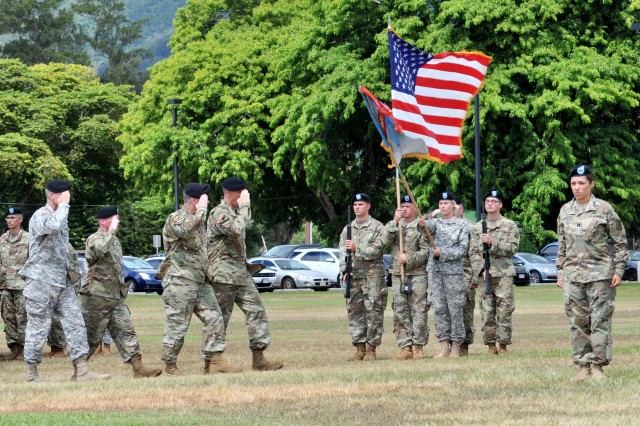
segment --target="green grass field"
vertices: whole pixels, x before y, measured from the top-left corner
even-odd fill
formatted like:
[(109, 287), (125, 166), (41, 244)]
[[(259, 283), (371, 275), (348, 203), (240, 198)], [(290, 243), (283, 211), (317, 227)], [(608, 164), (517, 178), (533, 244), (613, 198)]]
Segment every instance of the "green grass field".
[[(467, 358), (400, 362), (392, 359), (398, 351), (393, 334), (390, 301), (386, 313), (384, 342), (378, 350), (380, 360), (373, 362), (344, 362), (352, 353), (342, 292), (278, 292), (262, 295), (270, 320), (273, 342), (266, 355), (284, 360), (285, 369), (274, 372), (255, 372), (250, 369), (251, 358), (243, 317), (235, 311), (228, 330), (226, 359), (243, 366), (245, 371), (239, 374), (203, 376), (199, 350), (201, 342), (201, 325), (195, 316), (178, 364), (189, 376), (174, 378), (161, 376), (155, 379), (133, 380), (129, 366), (122, 363), (118, 355), (94, 358), (89, 363), (95, 371), (112, 373), (113, 378), (108, 382), (78, 384), (68, 381), (72, 372), (70, 359), (45, 359), (39, 370), (46, 383), (34, 385), (24, 383), (25, 369), (23, 362), (0, 363), (0, 425), (87, 424), (127, 425), (131, 424), (220, 425), (251, 424), (449, 424), (453, 423), (534, 424), (637, 424), (640, 401), (639, 366), (640, 362), (640, 284), (625, 284), (619, 289), (614, 321), (614, 357), (612, 365), (605, 370), (609, 378), (603, 382), (572, 383), (568, 380), (578, 371), (571, 363), (567, 322), (563, 309), (561, 290), (554, 286), (516, 287), (516, 310), (514, 314), (514, 342), (507, 356), (489, 356), (481, 342), (479, 312), (476, 308), (476, 341)], [(153, 295), (133, 295), (128, 301), (140, 339), (145, 363), (159, 368), (163, 328), (162, 297)], [(425, 351), (430, 355), (437, 353), (432, 317), (430, 313), (431, 340)], [(0, 344), (4, 351), (5, 341), (2, 332)]]

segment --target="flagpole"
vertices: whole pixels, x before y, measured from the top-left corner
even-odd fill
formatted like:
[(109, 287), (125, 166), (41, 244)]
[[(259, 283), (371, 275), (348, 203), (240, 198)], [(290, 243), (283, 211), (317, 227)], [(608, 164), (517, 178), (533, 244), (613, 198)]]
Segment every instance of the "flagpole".
[(424, 218), (420, 211), (416, 201), (403, 174), (398, 167), (399, 174), (405, 188), (407, 192), (410, 197), (413, 204), (416, 208), (417, 214), (420, 220), (419, 222), (422, 226), (426, 234), (433, 249), (435, 249), (435, 243), (429, 230), (428, 229)]
[(480, 171), (481, 167), (480, 148), (480, 134), (479, 121), (480, 117), (479, 94), (474, 97), (474, 103), (475, 111), (474, 115), (475, 135), (475, 179), (476, 215), (476, 221), (480, 221), (481, 217), (481, 197), (480, 193), (481, 189), (481, 180)]
[[(398, 222), (399, 248), (399, 254), (403, 254), (404, 250), (403, 237), (404, 219), (402, 216)], [(395, 165), (396, 173), (396, 190), (397, 208), (400, 209), (401, 207), (400, 183), (399, 174), (399, 168), (397, 164)], [(405, 271), (404, 264), (400, 263), (400, 270), (401, 274), (400, 281), (400, 291), (408, 295), (410, 292), (405, 284)]]

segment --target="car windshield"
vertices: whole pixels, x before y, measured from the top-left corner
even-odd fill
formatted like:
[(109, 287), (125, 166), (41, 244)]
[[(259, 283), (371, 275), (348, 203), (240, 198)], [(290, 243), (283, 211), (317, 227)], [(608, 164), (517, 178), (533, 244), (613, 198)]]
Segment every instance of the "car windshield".
[(123, 259), (124, 266), (129, 269), (137, 270), (142, 269), (155, 269), (154, 267), (144, 260), (140, 258), (132, 257), (128, 257)]
[(331, 254), (332, 252), (334, 256), (338, 259), (340, 258), (340, 251), (338, 250), (334, 250), (336, 251), (331, 251)]
[(633, 251), (629, 252), (629, 260), (634, 261), (640, 261), (640, 251)]
[(293, 247), (289, 246), (276, 246), (271, 249), (265, 253), (264, 257), (289, 257), (289, 256), (293, 250)]
[(311, 270), (307, 266), (296, 260), (288, 259), (286, 260), (276, 260), (275, 262), (281, 270)]
[(555, 263), (544, 257), (535, 254), (527, 253), (520, 253), (517, 255), (526, 261), (532, 263)]

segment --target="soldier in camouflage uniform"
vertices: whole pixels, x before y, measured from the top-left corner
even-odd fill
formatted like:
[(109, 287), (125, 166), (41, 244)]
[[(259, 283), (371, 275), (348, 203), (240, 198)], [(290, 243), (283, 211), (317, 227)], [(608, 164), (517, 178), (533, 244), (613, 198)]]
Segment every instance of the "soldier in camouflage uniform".
[[(502, 206), (503, 198), (499, 191), (493, 189), (485, 197), (484, 201), (487, 214), (487, 234), (482, 234), (482, 222), (476, 223), (472, 229), (470, 257), (475, 277), (484, 276), (483, 244), (490, 244), (490, 281), (492, 292), (488, 295), (483, 291), (480, 298), (482, 328), (484, 344), (488, 346), (488, 352), (495, 355), (499, 353), (507, 354), (507, 345), (512, 344), (512, 314), (515, 308), (513, 285), (513, 279), (515, 272), (512, 257), (517, 251), (519, 246), (519, 231), (517, 225), (512, 221), (502, 216), (500, 212)], [(495, 343), (499, 343), (499, 351)]]
[(132, 323), (130, 311), (125, 302), (125, 298), (128, 294), (128, 287), (123, 280), (123, 271), (122, 249), (116, 234), (119, 223), (118, 208), (112, 205), (98, 210), (97, 217), (99, 225), (99, 230), (87, 238), (85, 255), (89, 270), (83, 286), (80, 290), (82, 311), (86, 326), (89, 346), (89, 356), (93, 355), (101, 344), (106, 329), (110, 331), (124, 363), (128, 363), (132, 366), (134, 378), (153, 377), (158, 376), (162, 373), (162, 369), (148, 369), (142, 365), (140, 345)]
[(87, 363), (88, 349), (86, 329), (73, 287), (69, 283), (69, 237), (67, 221), (69, 208), (71, 182), (55, 179), (47, 183), (46, 190), (47, 205), (37, 210), (29, 221), (29, 258), (19, 272), (25, 279), (24, 296), (28, 320), (25, 339), (24, 358), (27, 365), (27, 382), (41, 382), (37, 369), (42, 359), (42, 350), (51, 326), (52, 315), (58, 315), (62, 323), (78, 381), (108, 380), (109, 375), (99, 375), (90, 371)]
[(0, 237), (0, 271), (1, 315), (5, 325), (5, 332), (7, 344), (10, 350), (9, 352), (0, 354), (0, 361), (21, 360), (25, 341), (25, 331), (27, 320), (23, 291), (25, 282), (22, 277), (18, 275), (18, 271), (24, 264), (28, 257), (28, 244), (29, 234), (22, 229), (23, 213), (19, 207), (12, 207), (8, 209), (6, 220), (8, 231)]
[(207, 233), (208, 263), (207, 275), (219, 301), (223, 316), (225, 331), (235, 304), (244, 312), (249, 338), (249, 346), (252, 352), (252, 368), (257, 371), (282, 369), (283, 365), (281, 361), (268, 361), (264, 355), (265, 349), (269, 346), (271, 339), (266, 312), (251, 275), (246, 259), (245, 228), (251, 218), (250, 195), (245, 182), (237, 177), (229, 177), (222, 182), (223, 198), (222, 202), (212, 210), (209, 216)]
[(345, 271), (346, 250), (350, 250), (353, 258), (350, 298), (346, 302), (349, 327), (352, 343), (356, 348), (356, 352), (351, 360), (357, 361), (366, 360), (376, 360), (376, 349), (381, 343), (383, 328), (384, 313), (387, 303), (387, 296), (388, 290), (385, 280), (385, 272), (383, 262), (383, 246), (382, 237), (384, 226), (377, 220), (370, 216), (371, 201), (369, 196), (364, 193), (357, 193), (353, 199), (353, 209), (356, 217), (352, 222), (352, 239), (347, 241), (347, 227), (343, 229), (340, 239), (340, 270)]
[(162, 359), (165, 363), (165, 373), (171, 375), (180, 375), (184, 374), (177, 368), (177, 358), (181, 350), (193, 313), (201, 320), (204, 326), (201, 355), (204, 360), (204, 374), (208, 375), (212, 372), (229, 373), (240, 372), (241, 368), (228, 364), (222, 357), (226, 344), (223, 319), (219, 304), (212, 288), (206, 281), (206, 227), (205, 223), (208, 203), (208, 194), (211, 188), (209, 184), (189, 183), (183, 190), (184, 204), (183, 208), (173, 213), (167, 218), (163, 230), (164, 248), (167, 256), (165, 261), (169, 263), (163, 282), (164, 291), (162, 295), (166, 317)]
[[(382, 237), (383, 244), (393, 247), (392, 286), (393, 295), (394, 327), (397, 343), (401, 350), (396, 360), (424, 359), (423, 348), (428, 342), (429, 331), (427, 320), (429, 306), (427, 302), (428, 284), (426, 270), (426, 265), (429, 254), (429, 244), (426, 234), (418, 224), (416, 217), (417, 208), (413, 204), (409, 195), (404, 195), (401, 200), (400, 208), (396, 210), (394, 218), (385, 225)], [(404, 268), (405, 285), (411, 285), (411, 294), (406, 293), (405, 288), (401, 286), (401, 264)], [(403, 236), (403, 252), (400, 251), (398, 223), (402, 220), (401, 224)]]
[(431, 250), (427, 267), (429, 283), (429, 302), (433, 310), (437, 338), (441, 345), (440, 352), (434, 357), (439, 358), (451, 356), (457, 358), (460, 354), (460, 347), (465, 338), (465, 330), (463, 316), (463, 309), (466, 299), (467, 284), (463, 278), (463, 269), (462, 258), (467, 254), (469, 247), (469, 228), (465, 221), (454, 216), (456, 208), (453, 194), (449, 192), (444, 192), (439, 194), (438, 200), (439, 208), (442, 217), (429, 219), (426, 224), (430, 232), (434, 237), (435, 248)]
[[(580, 365), (580, 372), (571, 380), (581, 381), (591, 377), (598, 380), (604, 379), (603, 366), (608, 365), (612, 358), (612, 344), (611, 323), (615, 305), (616, 287), (621, 284), (628, 257), (626, 233), (621, 220), (610, 204), (593, 196), (592, 191), (595, 183), (591, 167), (583, 165), (573, 167), (569, 177), (574, 199), (562, 207), (558, 219), (558, 256), (556, 262), (559, 273), (558, 286), (563, 287), (565, 310), (569, 322), (574, 364)], [(610, 241), (613, 250), (611, 253), (608, 241)]]

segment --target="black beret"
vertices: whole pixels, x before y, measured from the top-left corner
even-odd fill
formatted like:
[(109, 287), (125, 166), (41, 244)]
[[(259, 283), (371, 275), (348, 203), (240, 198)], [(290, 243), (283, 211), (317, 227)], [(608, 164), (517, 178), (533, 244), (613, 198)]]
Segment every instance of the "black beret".
[(104, 207), (99, 210), (96, 216), (97, 219), (107, 219), (118, 214), (118, 207), (116, 206), (106, 206), (108, 207)]
[(203, 195), (209, 193), (211, 189), (211, 185), (207, 183), (203, 184), (197, 183), (190, 183), (185, 186), (184, 191), (185, 194), (192, 198), (199, 198)]
[(7, 215), (22, 215), (23, 213), (22, 209), (18, 207), (10, 207), (7, 212)]
[(453, 198), (456, 203), (456, 204), (461, 205), (463, 202), (461, 198), (458, 195), (454, 194), (453, 193)]
[(72, 185), (73, 184), (69, 181), (62, 180), (58, 179), (51, 179), (46, 185), (46, 189), (53, 193), (61, 193), (66, 191), (70, 189)]
[(446, 191), (440, 193), (437, 200), (438, 202), (442, 200), (451, 201), (455, 201), (455, 194)]
[(364, 202), (371, 203), (371, 200), (368, 194), (364, 193), (358, 193), (354, 195), (352, 202), (357, 202), (359, 201)]
[(500, 200), (500, 202), (503, 202), (504, 200), (503, 196), (501, 195), (500, 191), (494, 189), (492, 190), (491, 190), (485, 195), (483, 199), (485, 199), (489, 197), (496, 198)]
[(401, 204), (406, 203), (412, 203), (411, 198), (408, 194), (406, 194), (402, 196), (400, 200)]
[(569, 175), (569, 179), (574, 176), (579, 176), (592, 175), (593, 173), (592, 169), (590, 166), (586, 165), (581, 165), (577, 166), (574, 166), (571, 171)]
[(230, 191), (240, 191), (245, 189), (246, 187), (246, 182), (243, 180), (239, 178), (235, 177), (230, 177), (223, 180), (222, 185), (223, 189)]

